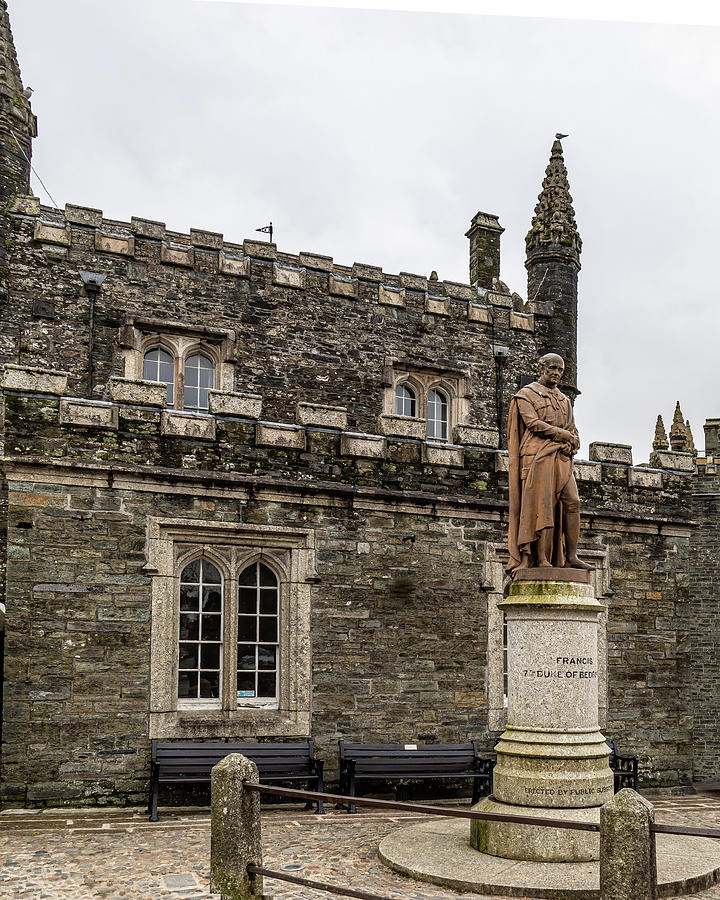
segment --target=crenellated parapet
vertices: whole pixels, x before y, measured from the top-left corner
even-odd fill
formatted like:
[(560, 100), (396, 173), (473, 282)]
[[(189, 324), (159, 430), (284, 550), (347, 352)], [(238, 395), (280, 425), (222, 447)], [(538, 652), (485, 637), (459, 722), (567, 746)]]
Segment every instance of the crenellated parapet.
[(435, 279), (412, 273), (386, 274), (381, 267), (360, 263), (342, 265), (335, 263), (332, 257), (304, 251), (296, 255), (284, 253), (273, 243), (248, 239), (240, 243), (227, 242), (221, 233), (191, 228), (188, 234), (169, 231), (164, 223), (134, 216), (128, 223), (104, 218), (101, 210), (68, 204), (63, 212), (41, 205), (36, 197), (20, 196), (9, 206), (13, 216), (34, 219), (32, 242), (53, 258), (66, 258), (75, 251), (91, 251), (111, 258), (156, 263), (184, 270), (215, 271), (219, 276), (248, 280), (261, 276), (277, 287), (300, 291), (322, 289), (331, 297), (355, 299), (370, 298), (381, 306), (402, 309), (419, 303), (426, 314), (445, 317), (461, 315), (473, 322), (525, 332), (534, 332), (534, 316), (526, 311), (519, 295), (510, 293), (496, 278), (492, 287)]
[[(297, 403), (294, 423), (263, 420), (261, 395), (212, 391), (210, 415), (165, 409), (164, 386), (156, 382), (113, 378), (111, 401), (97, 401), (65, 396), (68, 373), (7, 364), (3, 382), (6, 405), (6, 453), (7, 458), (86, 459), (113, 466), (123, 462), (169, 469), (180, 467), (214, 472), (217, 478), (232, 472), (267, 474), (282, 460), (283, 477), (322, 482), (361, 480), (363, 484), (412, 488), (486, 500), (506, 497), (508, 454), (498, 449), (498, 432), (462, 422), (455, 427), (452, 442), (429, 441), (411, 431), (388, 429), (391, 433), (360, 433), (347, 429), (347, 408), (304, 401)], [(591, 505), (606, 506), (611, 497), (626, 507), (626, 516), (647, 516), (649, 508), (662, 517), (664, 507), (671, 511), (690, 471), (684, 454), (665, 452), (658, 467), (634, 466), (630, 445), (596, 442), (590, 445), (590, 460), (575, 462), (575, 475)]]

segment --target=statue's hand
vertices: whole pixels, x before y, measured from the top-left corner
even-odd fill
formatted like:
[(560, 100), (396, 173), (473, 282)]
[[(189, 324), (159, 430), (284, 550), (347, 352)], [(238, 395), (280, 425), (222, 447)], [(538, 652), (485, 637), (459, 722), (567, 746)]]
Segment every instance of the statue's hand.
[(560, 442), (570, 444), (572, 447), (575, 443), (575, 437), (572, 433), (567, 430), (563, 429), (559, 429), (559, 432), (556, 439)]

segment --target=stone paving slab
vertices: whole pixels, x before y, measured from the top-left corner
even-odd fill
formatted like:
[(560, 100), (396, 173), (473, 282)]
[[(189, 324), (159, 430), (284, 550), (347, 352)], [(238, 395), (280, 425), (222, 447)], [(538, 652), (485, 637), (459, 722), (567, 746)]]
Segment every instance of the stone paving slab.
[[(162, 810), (159, 823), (149, 823), (143, 811), (65, 811), (58, 813), (7, 812), (0, 815), (0, 899), (21, 900), (209, 900), (210, 823), (207, 811), (180, 814)], [(353, 816), (332, 810), (323, 818), (298, 809), (273, 809), (263, 812), (264, 865), (272, 869), (300, 864), (298, 875), (374, 892), (391, 900), (447, 900), (464, 897), (468, 900), (486, 900), (481, 893), (463, 893), (414, 881), (389, 871), (378, 859), (377, 849), (381, 839), (402, 827), (429, 819), (425, 817), (361, 812)], [(720, 794), (655, 801), (657, 820), (720, 828)], [(266, 879), (266, 892), (281, 900), (327, 900), (331, 894)], [(720, 886), (690, 895), (691, 900), (720, 900)]]

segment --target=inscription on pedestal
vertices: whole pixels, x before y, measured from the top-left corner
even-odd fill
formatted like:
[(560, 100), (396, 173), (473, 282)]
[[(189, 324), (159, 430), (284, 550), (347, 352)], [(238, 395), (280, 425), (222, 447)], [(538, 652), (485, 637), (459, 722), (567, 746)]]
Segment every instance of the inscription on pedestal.
[(612, 785), (607, 784), (596, 787), (574, 788), (556, 788), (558, 789), (543, 787), (524, 787), (524, 793), (526, 797), (552, 797), (565, 798), (569, 800), (581, 797), (589, 798), (595, 796), (610, 795), (612, 792)]
[(584, 679), (594, 679), (598, 678), (597, 668), (566, 668), (570, 666), (593, 666), (597, 664), (591, 656), (577, 656), (563, 657), (557, 656), (553, 666), (541, 669), (531, 668), (526, 668), (522, 670), (523, 677), (530, 678)]

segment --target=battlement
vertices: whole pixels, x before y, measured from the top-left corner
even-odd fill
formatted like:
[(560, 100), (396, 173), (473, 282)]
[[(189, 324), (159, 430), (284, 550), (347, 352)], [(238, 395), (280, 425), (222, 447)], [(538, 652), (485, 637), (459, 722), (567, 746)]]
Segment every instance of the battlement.
[(23, 196), (14, 198), (9, 211), (13, 216), (34, 219), (33, 242), (55, 255), (65, 256), (71, 250), (88, 250), (118, 258), (149, 260), (154, 257), (159, 264), (187, 269), (213, 270), (223, 277), (252, 279), (254, 263), (271, 268), (272, 283), (278, 287), (303, 290), (309, 286), (309, 276), (322, 279), (329, 295), (354, 299), (360, 297), (359, 284), (364, 283), (363, 295), (384, 306), (402, 308), (419, 300), (424, 304), (424, 312), (439, 316), (450, 316), (452, 307), (463, 307), (468, 320), (492, 325), (498, 311), (504, 311), (509, 317), (508, 328), (531, 333), (535, 330), (534, 314), (527, 311), (520, 295), (510, 293), (500, 281), (492, 289), (406, 272), (394, 274), (384, 272), (381, 267), (357, 262), (350, 265), (336, 264), (331, 256), (303, 251), (296, 255), (281, 252), (274, 243), (248, 239), (239, 244), (226, 241), (221, 233), (192, 228), (188, 234), (169, 231), (162, 222), (132, 216), (129, 223), (104, 218), (101, 210), (69, 204), (62, 211), (41, 205), (37, 197)]
[[(100, 401), (66, 396), (68, 373), (6, 364), (2, 386), (7, 401), (13, 397), (41, 400), (38, 406), (6, 409), (6, 456), (33, 455), (72, 459), (92, 459), (104, 462), (148, 462), (150, 443), (157, 444), (153, 466), (213, 469), (218, 473), (250, 469), (258, 460), (256, 448), (282, 452), (289, 468), (293, 456), (301, 469), (309, 463), (315, 477), (322, 480), (340, 474), (339, 460), (358, 461), (367, 480), (373, 463), (398, 469), (419, 467), (426, 490), (435, 478), (437, 486), (483, 495), (492, 479), (503, 485), (508, 469), (508, 453), (498, 449), (498, 431), (467, 424), (456, 425), (451, 444), (405, 435), (347, 431), (347, 408), (304, 401), (296, 403), (294, 423), (262, 420), (262, 396), (255, 394), (211, 391), (209, 414), (165, 409), (165, 386), (156, 382), (113, 378), (111, 387), (112, 401)], [(575, 462), (576, 479), (590, 490), (626, 490), (638, 495), (638, 504), (648, 503), (648, 493), (677, 492), (678, 480), (691, 474), (683, 458), (690, 454), (668, 454), (667, 464), (661, 468), (632, 465), (632, 449), (627, 445), (596, 442), (590, 445), (590, 460)], [(41, 418), (43, 439), (33, 425), (33, 416)], [(322, 456), (329, 465), (319, 465)], [(174, 442), (177, 451), (168, 451)]]

